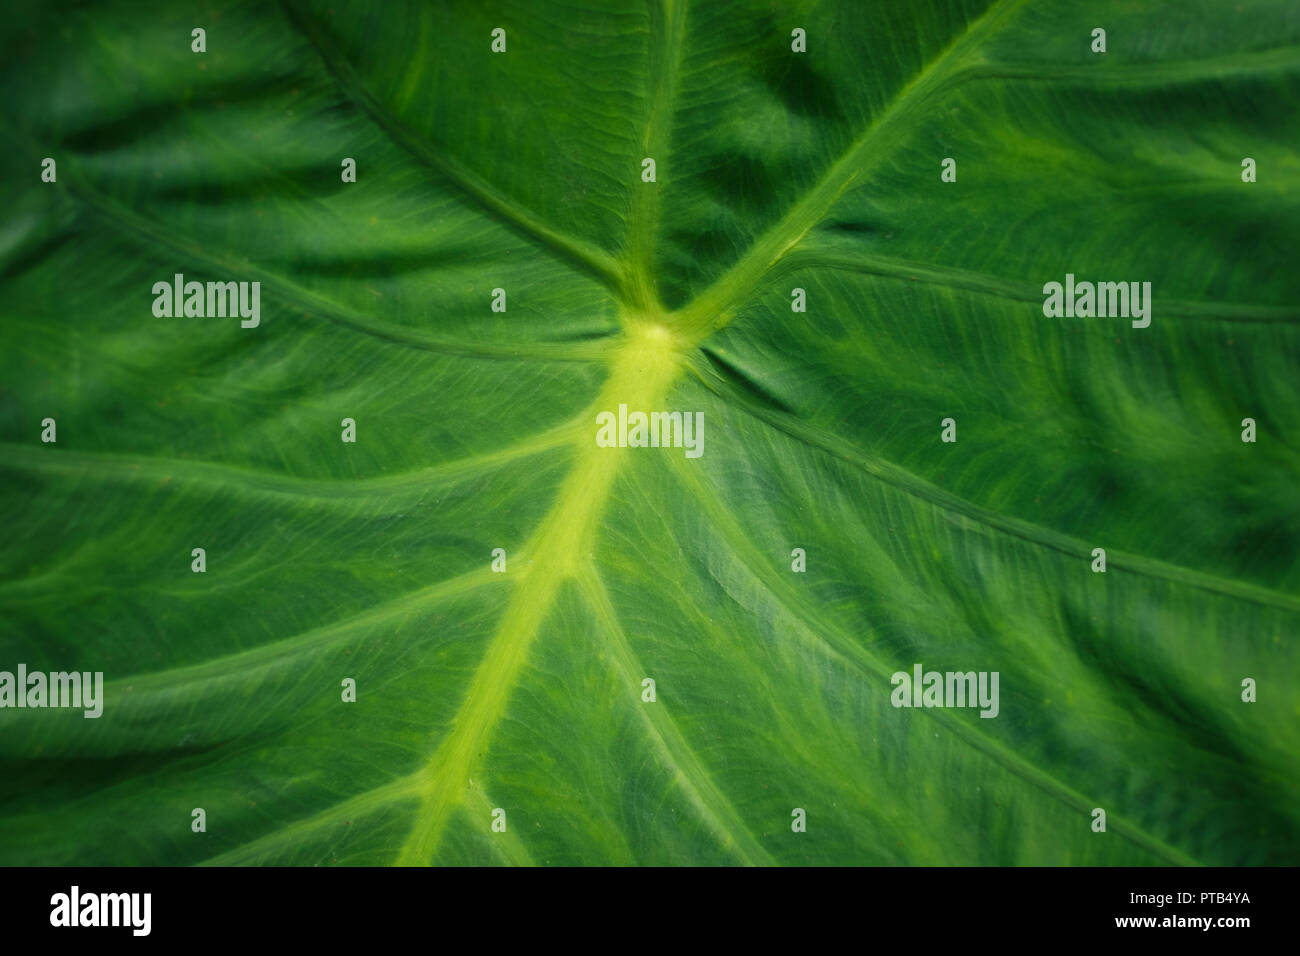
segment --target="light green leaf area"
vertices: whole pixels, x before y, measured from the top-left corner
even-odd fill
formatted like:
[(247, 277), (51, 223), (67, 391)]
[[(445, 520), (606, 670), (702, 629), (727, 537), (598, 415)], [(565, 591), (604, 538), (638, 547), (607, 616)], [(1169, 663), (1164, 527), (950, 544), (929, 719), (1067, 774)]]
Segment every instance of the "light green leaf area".
[[(1285, 864), (1300, 847), (1300, 154), (1300, 24), (1292, 0), (816, 2), (382, 2), (285, 3), (31, 3), (10, 15), (0, 50), (7, 145), (0, 160), (0, 669), (104, 671), (105, 711), (0, 708), (0, 864)], [(179, 273), (198, 281), (260, 281), (262, 320), (154, 316), (152, 286)], [(914, 667), (1000, 674), (1000, 709), (893, 707), (891, 675)], [(1042, 284), (1077, 279), (1152, 283), (1152, 319), (1045, 317)], [(703, 450), (598, 447), (597, 413), (629, 410), (703, 412)]]

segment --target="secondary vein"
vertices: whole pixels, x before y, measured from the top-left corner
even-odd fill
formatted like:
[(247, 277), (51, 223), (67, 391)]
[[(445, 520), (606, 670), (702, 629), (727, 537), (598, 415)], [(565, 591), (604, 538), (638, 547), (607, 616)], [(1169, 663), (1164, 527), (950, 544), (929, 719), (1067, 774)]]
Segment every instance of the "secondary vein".
[(768, 270), (785, 256), (825, 215), (844, 192), (877, 163), (888, 157), (882, 147), (892, 138), (902, 138), (897, 129), (931, 99), (945, 90), (956, 74), (973, 59), (979, 47), (1025, 0), (1000, 0), (972, 24), (906, 86), (811, 189), (732, 266), (707, 289), (675, 314), (674, 323), (683, 333), (699, 341), (728, 323), (737, 304), (754, 288)]

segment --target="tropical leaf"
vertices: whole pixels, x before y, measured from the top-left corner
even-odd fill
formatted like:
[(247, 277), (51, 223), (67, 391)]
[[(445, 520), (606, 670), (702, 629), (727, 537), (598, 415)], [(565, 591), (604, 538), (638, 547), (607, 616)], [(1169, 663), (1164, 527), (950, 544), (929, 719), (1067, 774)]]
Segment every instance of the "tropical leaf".
[[(841, 864), (1257, 864), (1294, 862), (1300, 830), (1299, 562), (1300, 168), (1293, 122), (1300, 103), (1300, 23), (1291, 0), (1162, 3), (1046, 1), (688, 2), (294, 3), (33, 3), (10, 17), (0, 74), (12, 143), (5, 153), (0, 408), (0, 670), (104, 672), (104, 710), (0, 709), (0, 862), (11, 864)], [(925, 670), (1000, 674), (999, 711), (893, 706), (893, 674)], [(1044, 315), (1044, 283), (1150, 281), (1151, 321)], [(600, 446), (597, 415), (619, 409), (703, 413), (702, 450)], [(260, 282), (260, 319), (155, 315), (154, 283)]]

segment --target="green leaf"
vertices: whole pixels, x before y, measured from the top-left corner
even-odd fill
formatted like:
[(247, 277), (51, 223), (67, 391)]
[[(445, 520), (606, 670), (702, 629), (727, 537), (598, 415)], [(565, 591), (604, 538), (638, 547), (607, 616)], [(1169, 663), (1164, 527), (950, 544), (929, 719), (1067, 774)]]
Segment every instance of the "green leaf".
[[(1150, 3), (1028, 0), (856, 3), (683, 2), (294, 3), (29, 4), (0, 42), (7, 128), (0, 241), (0, 670), (104, 672), (104, 711), (0, 708), (0, 862), (8, 864), (1260, 864), (1292, 862), (1300, 835), (1300, 449), (1300, 156), (1300, 28), (1291, 1)], [(152, 287), (179, 272), (191, 280), (261, 282), (261, 324), (243, 329), (238, 317), (155, 317)], [(1088, 281), (1150, 281), (1153, 321), (1045, 316), (1042, 287), (1069, 274)], [(703, 413), (703, 450), (599, 447), (596, 414), (619, 409)], [(1000, 709), (893, 707), (892, 674), (925, 670), (999, 673)]]

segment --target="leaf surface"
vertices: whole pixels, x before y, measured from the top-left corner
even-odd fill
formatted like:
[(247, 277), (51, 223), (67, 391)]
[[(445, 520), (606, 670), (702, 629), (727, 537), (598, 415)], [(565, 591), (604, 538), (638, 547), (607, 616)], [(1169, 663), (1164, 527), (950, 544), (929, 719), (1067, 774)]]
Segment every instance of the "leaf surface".
[[(1299, 561), (1300, 169), (1292, 126), (1300, 100), (1300, 23), (1290, 2), (1148, 4), (1027, 0), (859, 3), (549, 2), (412, 4), (282, 3), (31, 5), (3, 41), (3, 96), (16, 145), (4, 153), (0, 362), (0, 669), (104, 671), (104, 717), (63, 710), (0, 709), (0, 861), (9, 864), (1272, 864), (1293, 862), (1300, 829)], [(179, 272), (191, 280), (260, 281), (262, 322), (153, 316), (151, 287)], [(1152, 282), (1152, 323), (1044, 316), (1042, 284), (1079, 280)], [(999, 672), (1000, 713), (891, 706), (891, 674), (926, 670)], [(598, 447), (596, 414), (630, 410), (703, 412), (703, 450)], [(42, 157), (57, 158), (57, 183), (39, 181)], [(39, 442), (42, 418), (57, 419), (57, 444)], [(190, 52), (193, 27), (206, 29), (207, 53)], [(1095, 26), (1107, 29), (1107, 53), (1090, 52)]]

